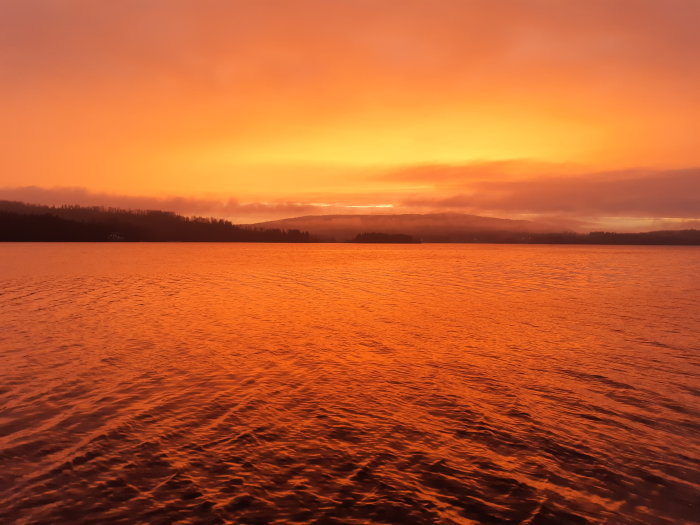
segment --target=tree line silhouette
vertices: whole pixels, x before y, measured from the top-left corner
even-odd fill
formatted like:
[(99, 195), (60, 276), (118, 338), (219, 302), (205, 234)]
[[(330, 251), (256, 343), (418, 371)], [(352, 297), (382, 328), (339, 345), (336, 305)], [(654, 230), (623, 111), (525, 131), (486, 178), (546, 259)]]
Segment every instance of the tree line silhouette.
[(422, 242), (411, 235), (396, 233), (364, 232), (359, 234), (349, 241), (351, 243), (388, 243), (411, 244), (417, 244)]
[(597, 245), (700, 245), (700, 230), (689, 229), (691, 230), (668, 230), (634, 233), (623, 233), (599, 231), (587, 233), (565, 232), (541, 233), (530, 233), (499, 231), (495, 231), (468, 234), (446, 242), (477, 243), (524, 244), (574, 244)]
[(127, 210), (116, 208), (73, 206), (42, 206), (10, 201), (0, 201), (0, 241), (81, 242), (85, 241), (198, 242), (313, 242), (314, 238), (306, 232), (291, 230), (248, 228), (236, 225), (227, 220), (201, 217), (186, 217), (170, 212), (151, 210)]
[[(129, 241), (156, 242), (276, 242), (296, 243), (323, 242), (318, 238), (299, 230), (266, 229), (235, 225), (228, 220), (200, 217), (186, 217), (172, 212), (153, 210), (128, 210), (117, 208), (76, 206), (72, 205), (56, 206), (33, 205), (14, 201), (0, 201), (0, 241), (79, 242)], [(497, 230), (463, 233), (419, 239), (410, 235), (399, 233), (365, 232), (357, 235), (349, 243), (409, 243), (432, 242), (522, 244), (655, 245), (700, 245), (700, 230), (685, 230), (668, 230), (637, 233), (594, 232), (588, 233), (561, 232), (557, 233), (528, 233)]]

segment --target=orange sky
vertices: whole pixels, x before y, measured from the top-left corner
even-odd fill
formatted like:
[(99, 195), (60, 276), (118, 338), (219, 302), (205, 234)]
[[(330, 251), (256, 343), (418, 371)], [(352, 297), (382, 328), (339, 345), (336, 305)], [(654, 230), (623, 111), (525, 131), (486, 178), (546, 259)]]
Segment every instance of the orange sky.
[(310, 213), (368, 210), (343, 206), (385, 205), (376, 211), (461, 211), (502, 216), (547, 215), (618, 220), (698, 219), (700, 190), (700, 59), (700, 3), (696, 0), (374, 0), (166, 0), (99, 2), (92, 0), (4, 0), (0, 2), (0, 103), (4, 124), (0, 129), (0, 198), (125, 205), (168, 204), (185, 213), (213, 213), (243, 221)]

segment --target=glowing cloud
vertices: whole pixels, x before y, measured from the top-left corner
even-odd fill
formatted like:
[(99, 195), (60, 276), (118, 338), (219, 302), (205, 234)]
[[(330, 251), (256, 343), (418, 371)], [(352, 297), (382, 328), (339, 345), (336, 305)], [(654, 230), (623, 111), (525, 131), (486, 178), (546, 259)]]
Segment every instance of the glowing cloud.
[[(266, 0), (169, 0), (101, 2), (82, 0), (6, 0), (0, 4), (0, 110), (6, 123), (0, 130), (2, 187), (81, 187), (102, 194), (167, 196), (225, 201), (233, 195), (242, 202), (325, 202), (359, 206), (396, 205), (412, 196), (438, 202), (458, 193), (438, 184), (382, 176), (425, 166), (491, 165), (517, 158), (563, 167), (554, 174), (563, 179), (587, 172), (617, 171), (640, 166), (660, 174), (700, 165), (696, 138), (700, 133), (700, 66), (699, 3), (692, 0), (623, 0), (612, 2), (537, 0), (498, 3), (491, 0), (356, 0), (352, 2)], [(372, 196), (370, 200), (355, 200), (356, 195)]]

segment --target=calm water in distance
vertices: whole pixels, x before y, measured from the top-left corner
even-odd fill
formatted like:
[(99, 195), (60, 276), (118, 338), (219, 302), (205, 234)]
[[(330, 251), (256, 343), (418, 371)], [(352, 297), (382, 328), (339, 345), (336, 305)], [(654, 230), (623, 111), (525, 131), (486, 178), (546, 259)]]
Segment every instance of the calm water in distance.
[(572, 524), (582, 523), (695, 524), (700, 516), (700, 248), (471, 245), (113, 244), (2, 244), (0, 248), (0, 523), (468, 524), (475, 523)]

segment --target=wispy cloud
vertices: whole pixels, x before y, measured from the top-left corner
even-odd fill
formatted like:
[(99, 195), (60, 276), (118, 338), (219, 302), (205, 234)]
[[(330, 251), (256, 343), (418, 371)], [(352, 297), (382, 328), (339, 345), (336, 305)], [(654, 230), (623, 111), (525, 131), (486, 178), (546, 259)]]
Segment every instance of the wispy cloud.
[[(426, 182), (433, 182), (431, 196), (406, 198), (402, 204), (411, 207), (458, 210), (477, 212), (533, 214), (562, 214), (570, 216), (615, 216), (673, 218), (697, 218), (700, 214), (700, 168), (669, 170), (634, 170), (588, 173), (575, 175), (557, 176), (548, 172), (514, 180), (511, 173), (497, 171), (498, 165), (475, 166), (425, 167), (420, 170), (410, 169), (405, 172), (405, 181), (416, 182), (418, 174)], [(402, 173), (396, 172), (389, 175), (395, 180), (400, 180)]]
[[(243, 223), (310, 215), (371, 213), (375, 214), (457, 212), (506, 218), (531, 219), (570, 229), (586, 229), (600, 225), (618, 228), (622, 224), (630, 228), (677, 227), (696, 227), (700, 218), (700, 168), (669, 170), (636, 169), (632, 170), (558, 175), (558, 171), (581, 169), (572, 167), (510, 161), (461, 166), (419, 166), (387, 172), (383, 177), (394, 182), (410, 182), (412, 189), (374, 194), (319, 194), (299, 196), (294, 200), (244, 201), (230, 197), (137, 196), (94, 192), (84, 188), (46, 188), (31, 186), (0, 189), (0, 199), (21, 201), (38, 204), (61, 205), (67, 204), (107, 206), (135, 209), (161, 209), (183, 214), (224, 217)], [(426, 189), (416, 190), (416, 182)]]
[(383, 210), (390, 210), (394, 204), (357, 204), (338, 202), (295, 202), (282, 201), (260, 202), (241, 202), (234, 198), (208, 198), (172, 196), (168, 197), (138, 196), (93, 192), (85, 188), (71, 187), (44, 188), (35, 186), (0, 188), (0, 199), (55, 206), (68, 205), (100, 206), (130, 209), (153, 209), (170, 211), (186, 215), (200, 215), (232, 218), (241, 222), (285, 218), (302, 215), (313, 215), (335, 213), (356, 213), (360, 211)]

